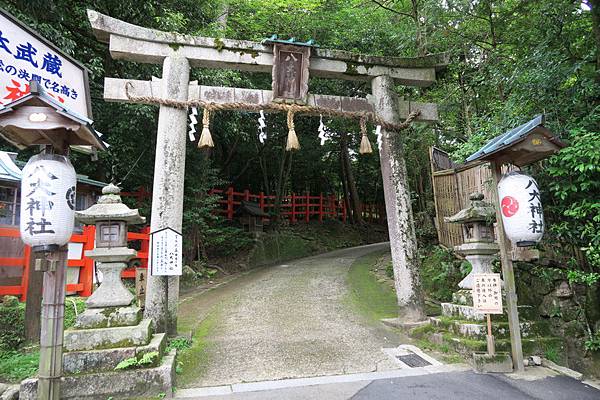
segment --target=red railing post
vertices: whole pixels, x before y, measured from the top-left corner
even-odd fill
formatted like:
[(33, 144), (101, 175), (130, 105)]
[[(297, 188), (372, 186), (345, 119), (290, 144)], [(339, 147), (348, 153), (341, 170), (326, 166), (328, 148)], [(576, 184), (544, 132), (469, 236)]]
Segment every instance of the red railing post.
[(233, 205), (233, 195), (234, 191), (233, 187), (229, 187), (227, 191), (227, 219), (232, 221), (234, 212)]
[(259, 206), (264, 213), (265, 211), (265, 203), (264, 192), (261, 191), (259, 194)]
[(310, 191), (308, 191), (306, 192), (305, 211), (305, 222), (308, 223), (309, 223), (310, 219)]
[(148, 235), (149, 236), (145, 239), (141, 240), (140, 252), (145, 254), (145, 258), (141, 260), (141, 267), (146, 268), (148, 267), (148, 259), (150, 244), (150, 237), (149, 239), (150, 230), (150, 226), (145, 226), (147, 227), (142, 228), (141, 233)]
[(292, 193), (291, 198), (291, 222), (294, 223), (296, 222), (296, 198), (295, 193)]
[(21, 286), (21, 296), (20, 298), (21, 302), (26, 302), (27, 298), (27, 294), (29, 283), (29, 279), (31, 260), (31, 247), (27, 245), (24, 246), (23, 263), (23, 270)]
[(339, 202), (342, 209), (342, 219), (345, 224), (346, 222), (347, 212), (345, 202), (342, 200)]
[(95, 245), (95, 225), (86, 225), (83, 229), (83, 235), (85, 238), (82, 251), (82, 258), (84, 261), (83, 267), (80, 267), (79, 279), (79, 283), (83, 285), (83, 287), (79, 295), (83, 297), (87, 297), (91, 296), (93, 289), (94, 262), (93, 259), (85, 256), (86, 250), (93, 250)]
[(319, 222), (322, 223), (323, 221), (323, 194), (321, 191), (319, 198)]
[(244, 190), (244, 199), (245, 201), (249, 201), (250, 199), (250, 193), (248, 189)]

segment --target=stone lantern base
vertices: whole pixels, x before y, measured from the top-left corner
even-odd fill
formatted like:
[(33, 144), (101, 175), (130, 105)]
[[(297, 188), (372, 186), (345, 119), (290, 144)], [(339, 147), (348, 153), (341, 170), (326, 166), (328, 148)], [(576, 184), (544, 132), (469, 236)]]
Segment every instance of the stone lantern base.
[[(66, 331), (64, 336), (63, 375), (61, 386), (61, 399), (92, 399), (153, 397), (161, 393), (171, 393), (175, 383), (175, 350), (166, 355), (166, 334), (153, 334), (151, 319), (142, 319), (141, 309), (135, 306), (111, 307), (89, 309), (78, 316), (74, 328)], [(26, 379), (20, 385), (20, 400), (37, 400), (37, 379)], [(140, 360), (145, 356), (151, 361), (123, 370), (114, 370), (120, 362), (130, 359)]]

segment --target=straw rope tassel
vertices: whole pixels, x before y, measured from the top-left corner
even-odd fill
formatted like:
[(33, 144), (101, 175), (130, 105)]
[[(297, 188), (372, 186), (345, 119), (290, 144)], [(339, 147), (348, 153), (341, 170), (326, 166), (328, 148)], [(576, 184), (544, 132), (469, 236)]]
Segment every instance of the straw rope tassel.
[(203, 121), (202, 119), (203, 127), (202, 132), (198, 144), (198, 148), (214, 147), (214, 143), (209, 129), (210, 119), (210, 110), (207, 106), (203, 110)]
[(287, 119), (288, 129), (289, 129), (286, 147), (286, 151), (296, 150), (300, 150), (300, 145), (295, 130), (293, 118), (295, 113), (290, 109), (287, 114)]
[(359, 152), (361, 154), (367, 154), (372, 153), (372, 147), (367, 134), (366, 121), (366, 117), (365, 119), (364, 117), (360, 119), (360, 127), (362, 135), (362, 137)]

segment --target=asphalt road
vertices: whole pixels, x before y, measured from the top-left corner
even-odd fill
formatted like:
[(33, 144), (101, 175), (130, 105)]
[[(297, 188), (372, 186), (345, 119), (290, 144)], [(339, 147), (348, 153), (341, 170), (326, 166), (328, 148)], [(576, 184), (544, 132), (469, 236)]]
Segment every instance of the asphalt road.
[(193, 396), (191, 392), (181, 393), (175, 397), (200, 400), (374, 400), (496, 400), (600, 400), (600, 390), (569, 377), (556, 375), (542, 367), (535, 368), (541, 371), (541, 376), (530, 379), (517, 378), (499, 374), (476, 374), (470, 371), (447, 372), (365, 381), (343, 382), (256, 391), (243, 391), (249, 389), (239, 386), (240, 392), (215, 396), (207, 396), (207, 391), (201, 396)]
[(406, 378), (374, 380), (348, 399), (357, 400), (408, 399), (413, 400), (462, 400), (471, 399), (504, 400), (600, 400), (600, 391), (571, 378), (564, 376), (549, 377), (533, 381), (514, 379), (498, 374), (492, 374), (482, 375), (471, 372), (459, 372), (428, 375)]

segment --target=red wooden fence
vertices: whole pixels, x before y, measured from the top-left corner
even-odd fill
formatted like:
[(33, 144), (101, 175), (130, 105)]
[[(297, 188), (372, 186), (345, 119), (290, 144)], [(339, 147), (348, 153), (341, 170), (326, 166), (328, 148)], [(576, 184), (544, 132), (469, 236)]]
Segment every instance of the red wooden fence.
[[(75, 292), (81, 296), (86, 297), (92, 295), (93, 285), (94, 263), (92, 259), (84, 256), (85, 251), (93, 249), (95, 242), (95, 226), (84, 226), (82, 233), (73, 234), (71, 238), (70, 242), (75, 243), (83, 243), (82, 255), (80, 259), (69, 259), (67, 263), (67, 268), (79, 268), (79, 278), (78, 283), (66, 284), (66, 292)], [(24, 245), (23, 257), (0, 257), (0, 266), (22, 268), (23, 271), (20, 285), (6, 286), (0, 286), (0, 296), (7, 295), (19, 296), (21, 301), (26, 301), (31, 263), (32, 252), (30, 246)], [(140, 262), (140, 267), (147, 268), (149, 245), (149, 227), (145, 227), (140, 233), (128, 232), (128, 241), (141, 240), (141, 247), (137, 254), (137, 258)], [(19, 228), (7, 227), (9, 228), (0, 228), (0, 237), (7, 237), (20, 238)], [(135, 278), (135, 272), (134, 268), (128, 268), (122, 274), (123, 278)]]
[[(320, 222), (327, 218), (340, 219), (345, 223), (347, 218), (347, 210), (344, 202), (333, 195), (325, 195), (321, 192), (318, 196), (307, 193), (300, 195), (294, 193), (283, 197), (280, 212), (281, 216), (288, 219), (292, 224), (299, 221), (308, 222), (316, 219)], [(264, 212), (274, 211), (275, 195), (266, 195), (262, 192), (254, 195), (247, 190), (238, 193), (231, 186), (227, 190), (213, 189), (208, 193), (222, 196), (217, 202), (222, 206), (215, 211), (229, 220), (233, 219), (236, 208), (244, 201), (251, 201), (257, 203)], [(364, 219), (371, 222), (385, 223), (385, 208), (379, 205), (362, 204), (362, 214)]]
[[(344, 202), (333, 195), (322, 194), (316, 195), (305, 194), (301, 195), (294, 194), (283, 197), (280, 211), (281, 215), (292, 223), (300, 221), (308, 222), (317, 219), (320, 223), (325, 219), (340, 219), (345, 223), (347, 218), (347, 211)], [(212, 189), (208, 193), (222, 196), (218, 202), (221, 207), (215, 211), (229, 220), (233, 219), (236, 208), (240, 205), (242, 200), (258, 203), (261, 209), (267, 213), (274, 210), (275, 195), (266, 195), (262, 192), (254, 194), (246, 190), (237, 193), (232, 186), (225, 190), (219, 189)], [(385, 206), (378, 204), (362, 204), (362, 215), (364, 220), (370, 222), (384, 224), (386, 220)], [(151, 197), (151, 192), (147, 191), (144, 187), (140, 187), (136, 192), (122, 192), (121, 196), (134, 197), (138, 203), (147, 198)]]

